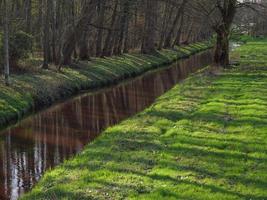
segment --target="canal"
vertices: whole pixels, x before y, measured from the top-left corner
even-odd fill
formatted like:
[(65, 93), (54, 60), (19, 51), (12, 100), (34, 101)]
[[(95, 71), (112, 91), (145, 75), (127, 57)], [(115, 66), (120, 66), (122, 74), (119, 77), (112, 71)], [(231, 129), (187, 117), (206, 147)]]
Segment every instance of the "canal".
[(139, 77), (124, 82), (118, 85), (103, 89), (96, 92), (90, 91), (56, 105), (50, 108), (32, 115), (21, 121), (16, 125), (8, 128), (0, 132), (0, 200), (14, 200), (18, 199), (20, 195), (32, 188), (42, 176), (46, 170), (50, 169), (61, 163), (66, 159), (70, 158), (82, 151), (83, 147), (98, 136), (104, 129), (117, 123), (143, 110), (148, 107), (160, 96), (189, 75), (194, 72), (208, 65), (212, 62), (212, 51), (208, 50), (177, 62), (169, 66), (145, 74)]

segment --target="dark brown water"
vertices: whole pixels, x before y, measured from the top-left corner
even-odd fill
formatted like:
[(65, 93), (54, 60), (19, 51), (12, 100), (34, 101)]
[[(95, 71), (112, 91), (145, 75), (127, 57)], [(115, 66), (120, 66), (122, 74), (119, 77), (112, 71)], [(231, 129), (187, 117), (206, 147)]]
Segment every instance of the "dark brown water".
[(31, 116), (19, 123), (15, 126), (0, 132), (0, 200), (12, 200), (16, 199), (23, 193), (32, 188), (35, 183), (39, 180), (45, 171), (61, 163), (63, 160), (71, 157), (82, 150), (84, 146), (98, 136), (102, 130), (123, 120), (141, 111), (153, 103), (157, 97), (163, 94), (181, 80), (185, 78), (191, 73), (211, 63), (211, 52), (207, 51), (176, 63), (167, 68), (147, 74), (143, 76), (116, 86), (101, 91), (97, 93), (90, 93), (81, 95), (51, 108)]

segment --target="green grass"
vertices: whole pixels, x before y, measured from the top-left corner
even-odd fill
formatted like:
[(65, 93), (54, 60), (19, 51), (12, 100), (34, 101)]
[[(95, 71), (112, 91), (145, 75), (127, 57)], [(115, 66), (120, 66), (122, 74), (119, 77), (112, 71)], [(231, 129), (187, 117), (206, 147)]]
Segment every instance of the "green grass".
[(106, 86), (107, 85), (113, 84), (121, 80), (141, 74), (147, 71), (173, 62), (176, 60), (193, 54), (211, 47), (213, 43), (207, 42), (198, 43), (192, 44), (186, 47), (178, 47), (174, 50), (165, 50), (159, 51), (154, 55), (145, 55), (134, 53), (113, 57), (105, 58), (95, 58), (90, 62), (81, 62), (75, 65), (77, 67), (65, 67), (62, 71), (62, 73), (58, 73), (52, 70), (34, 70), (18, 75), (11, 75), (11, 87), (6, 87), (3, 79), (0, 79), (0, 127), (7, 125), (12, 121), (19, 119), (34, 109), (42, 108), (50, 105), (56, 101), (61, 100), (77, 93), (82, 90)]
[(260, 41), (256, 42), (250, 42), (236, 50), (233, 54), (233, 58), (239, 59), (240, 66), (225, 70), (216, 75), (212, 75), (206, 70), (193, 75), (158, 99), (154, 105), (134, 117), (106, 130), (100, 137), (86, 147), (81, 154), (48, 172), (31, 192), (23, 196), (21, 200), (46, 199), (156, 199), (227, 200), (244, 200), (262, 200), (267, 199), (267, 69), (267, 63), (267, 41)]

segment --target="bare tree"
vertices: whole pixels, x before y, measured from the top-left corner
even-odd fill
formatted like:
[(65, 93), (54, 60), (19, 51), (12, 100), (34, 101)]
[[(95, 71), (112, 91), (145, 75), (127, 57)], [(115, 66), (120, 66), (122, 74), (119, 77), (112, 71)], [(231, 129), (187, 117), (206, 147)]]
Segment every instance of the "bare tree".
[(227, 67), (229, 64), (229, 43), (231, 28), (236, 14), (239, 8), (251, 6), (258, 3), (258, 1), (228, 0), (196, 0), (190, 5), (194, 8), (197, 9), (200, 14), (206, 16), (207, 20), (212, 28), (216, 34), (216, 45), (214, 57), (214, 63), (219, 66)]

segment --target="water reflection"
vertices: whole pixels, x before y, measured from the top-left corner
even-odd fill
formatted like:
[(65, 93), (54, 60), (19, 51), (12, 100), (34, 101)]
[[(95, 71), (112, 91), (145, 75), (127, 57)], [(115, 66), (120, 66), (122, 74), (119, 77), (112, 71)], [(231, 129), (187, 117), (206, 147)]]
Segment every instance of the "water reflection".
[(15, 127), (5, 130), (0, 133), (0, 200), (17, 199), (19, 195), (30, 189), (41, 177), (44, 171), (58, 164), (76, 153), (81, 151), (85, 144), (94, 139), (104, 128), (117, 123), (126, 118), (144, 109), (154, 102), (155, 98), (161, 95), (186, 76), (204, 66), (210, 64), (212, 56), (209, 51), (204, 53), (196, 55), (173, 65), (169, 68), (159, 71), (151, 73), (124, 84), (105, 90), (99, 93), (82, 95), (45, 111), (32, 116), (24, 120)]

